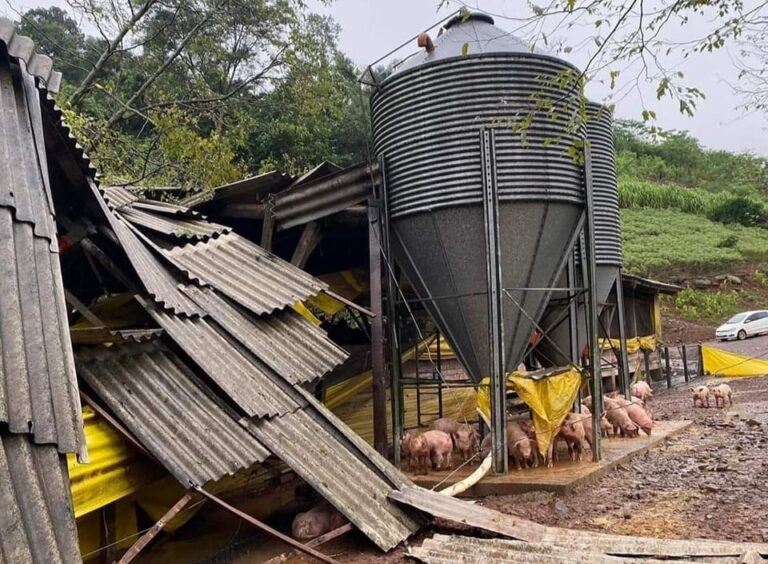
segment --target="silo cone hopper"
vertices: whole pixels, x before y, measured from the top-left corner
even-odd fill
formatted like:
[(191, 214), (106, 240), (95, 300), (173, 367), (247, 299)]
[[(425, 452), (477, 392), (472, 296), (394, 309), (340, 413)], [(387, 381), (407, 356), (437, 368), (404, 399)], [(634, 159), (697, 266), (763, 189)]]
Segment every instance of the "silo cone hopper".
[[(620, 281), (622, 254), (618, 191), (612, 130), (612, 115), (605, 106), (590, 102), (587, 105), (587, 139), (591, 148), (591, 164), (593, 187), (596, 277), (598, 313), (602, 311), (615, 284)], [(576, 333), (574, 343), (577, 355), (582, 352), (587, 342), (586, 313), (583, 304), (576, 309), (576, 323), (572, 323), (568, 316), (574, 310), (561, 300), (553, 300), (542, 318), (541, 325), (547, 333), (548, 338), (543, 339), (536, 347), (537, 357), (544, 366), (557, 366), (566, 364), (571, 361), (572, 331)], [(580, 243), (575, 250), (573, 285), (582, 287)], [(603, 331), (599, 328), (601, 336)]]
[[(487, 244), (484, 187), (495, 186), (498, 197), (499, 236), (505, 369), (514, 368), (521, 360), (532, 333), (583, 224), (584, 198), (582, 166), (567, 153), (583, 136), (582, 127), (572, 125), (578, 113), (579, 89), (562, 86), (579, 71), (562, 60), (535, 52), (493, 24), (493, 19), (484, 15), (459, 16), (446, 24), (444, 33), (382, 83), (371, 99), (375, 153), (384, 160), (393, 253), (418, 295), (474, 380), (490, 375)], [(524, 131), (515, 125), (528, 119)], [(549, 111), (540, 111), (542, 100)]]

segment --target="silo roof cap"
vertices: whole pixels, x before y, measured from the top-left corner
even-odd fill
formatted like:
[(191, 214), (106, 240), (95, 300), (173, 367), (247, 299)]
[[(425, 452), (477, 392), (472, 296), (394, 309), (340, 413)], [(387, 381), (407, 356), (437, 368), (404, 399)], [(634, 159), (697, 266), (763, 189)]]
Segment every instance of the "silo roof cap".
[(533, 53), (545, 55), (547, 54), (532, 47), (524, 41), (494, 25), (494, 19), (486, 14), (475, 12), (467, 14), (460, 14), (452, 18), (445, 24), (441, 34), (434, 41), (434, 50), (430, 52), (422, 50), (415, 54), (395, 71), (396, 73), (436, 61), (464, 56), (471, 56), (483, 54)]

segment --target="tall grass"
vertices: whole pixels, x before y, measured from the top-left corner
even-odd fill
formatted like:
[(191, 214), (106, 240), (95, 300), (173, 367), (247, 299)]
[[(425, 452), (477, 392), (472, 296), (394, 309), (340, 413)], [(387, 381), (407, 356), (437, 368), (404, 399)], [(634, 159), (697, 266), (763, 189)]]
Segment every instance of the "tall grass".
[(726, 192), (713, 193), (698, 189), (686, 188), (679, 186), (667, 184), (657, 184), (647, 181), (620, 177), (619, 186), (620, 207), (624, 208), (637, 209), (641, 208), (670, 209), (703, 216), (708, 216), (717, 208), (733, 197)]

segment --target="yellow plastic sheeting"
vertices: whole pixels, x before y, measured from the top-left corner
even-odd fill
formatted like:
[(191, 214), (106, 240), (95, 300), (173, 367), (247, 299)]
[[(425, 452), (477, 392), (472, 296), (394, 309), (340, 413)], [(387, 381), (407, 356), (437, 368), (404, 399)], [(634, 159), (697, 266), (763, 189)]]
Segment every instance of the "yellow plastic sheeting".
[[(507, 389), (514, 389), (519, 397), (532, 410), (538, 448), (541, 454), (545, 455), (553, 438), (576, 399), (582, 380), (581, 372), (574, 367), (538, 380), (526, 377), (525, 373), (515, 372), (507, 375)], [(490, 419), (490, 378), (484, 378), (477, 393), (477, 407)]]
[(663, 337), (662, 332), (662, 318), (661, 307), (659, 299), (654, 299), (653, 304), (653, 322), (654, 336), (656, 337), (657, 341), (661, 342)]
[(761, 376), (768, 375), (768, 361), (750, 357), (731, 352), (705, 345), (702, 345), (703, 369), (706, 374), (727, 376), (730, 377), (742, 377)]
[[(341, 271), (341, 272), (326, 274), (319, 277), (323, 282), (327, 283), (334, 292), (349, 300), (353, 300), (368, 289), (368, 285), (363, 276), (353, 271)], [(308, 299), (306, 303), (320, 310), (326, 314), (333, 315), (337, 313), (346, 307), (343, 303), (323, 293), (321, 293)]]
[[(640, 350), (652, 352), (656, 350), (657, 342), (656, 335), (649, 335), (651, 336), (637, 337), (627, 339), (627, 351), (630, 355)], [(609, 339), (600, 338), (599, 342), (601, 349), (619, 349), (621, 342), (619, 339)]]
[[(363, 390), (350, 400), (331, 409), (343, 422), (369, 443), (373, 445), (373, 405), (371, 383), (369, 379)], [(472, 421), (478, 419), (475, 413), (476, 397), (476, 392), (473, 387), (459, 386), (450, 387), (450, 384), (443, 387), (443, 417), (450, 417), (458, 421)], [(408, 388), (404, 393), (404, 417), (406, 429), (419, 426), (415, 388)], [(422, 389), (421, 404), (422, 419), (421, 423), (425, 425), (437, 418), (438, 408), (437, 394), (426, 395)], [(387, 396), (387, 430), (389, 441), (392, 437), (390, 402), (389, 390)]]
[[(101, 540), (101, 533), (104, 515), (99, 512), (93, 512), (80, 518), (76, 522), (81, 555), (84, 561), (104, 561), (104, 549), (100, 546)], [(108, 524), (110, 531), (114, 530), (114, 537), (117, 542), (116, 550), (123, 550), (129, 548), (138, 538), (137, 517), (134, 504), (129, 499), (115, 503), (114, 510), (114, 521)]]
[(122, 436), (88, 406), (83, 406), (83, 414), (85, 435), (91, 462), (80, 465), (73, 454), (67, 456), (72, 498), (76, 517), (80, 517), (128, 495), (154, 480), (162, 473), (160, 469), (123, 440)]
[[(364, 392), (370, 390), (372, 383), (372, 372), (370, 370), (331, 386), (327, 390), (325, 396), (325, 405), (332, 410), (336, 407), (345, 403)], [(436, 336), (433, 335), (425, 339), (415, 346), (402, 353), (401, 358), (401, 363), (415, 358), (418, 350), (420, 359), (424, 360), (428, 360), (426, 353), (427, 348), (433, 349), (435, 355), (437, 350), (436, 341)], [(450, 349), (446, 342), (441, 339), (441, 359), (449, 357), (442, 357), (443, 352), (447, 346), (449, 352)], [(436, 356), (432, 356), (432, 360), (435, 360)]]
[(320, 326), (321, 322), (302, 302), (298, 302), (293, 305), (293, 309), (308, 321), (316, 326)]

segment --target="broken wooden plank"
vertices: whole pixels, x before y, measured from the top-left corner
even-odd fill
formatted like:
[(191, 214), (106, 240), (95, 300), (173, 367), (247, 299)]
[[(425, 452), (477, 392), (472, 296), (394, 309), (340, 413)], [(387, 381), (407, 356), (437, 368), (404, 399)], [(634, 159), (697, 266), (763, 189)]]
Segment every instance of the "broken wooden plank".
[[(409, 551), (410, 556), (428, 564), (473, 564), (479, 562), (486, 564), (528, 563), (547, 564), (559, 564), (563, 562), (597, 564), (662, 564), (669, 560), (627, 558), (607, 555), (591, 551), (577, 551), (559, 546), (502, 539), (488, 539), (437, 534), (430, 539), (425, 539), (421, 547), (412, 547)], [(693, 561), (676, 560), (678, 564), (693, 563)]]
[(699, 557), (739, 557), (748, 550), (768, 557), (768, 544), (727, 542), (701, 539), (687, 540), (662, 539), (617, 535), (544, 526), (527, 520), (417, 487), (404, 487), (389, 494), (390, 499), (414, 507), (434, 516), (482, 529), (515, 539), (529, 542), (550, 544), (576, 550), (591, 551), (618, 556), (687, 558), (692, 559)]

